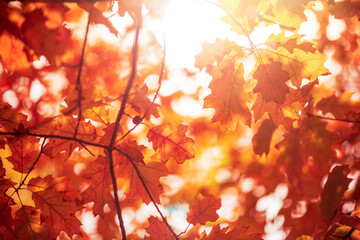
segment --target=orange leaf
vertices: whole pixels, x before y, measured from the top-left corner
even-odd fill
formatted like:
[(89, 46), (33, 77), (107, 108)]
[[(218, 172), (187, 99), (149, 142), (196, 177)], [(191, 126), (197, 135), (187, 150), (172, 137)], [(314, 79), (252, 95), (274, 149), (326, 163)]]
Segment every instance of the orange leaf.
[(14, 222), (14, 231), (16, 235), (17, 239), (27, 239), (31, 240), (42, 239), (48, 239), (49, 231), (51, 227), (44, 224), (42, 222), (39, 210), (31, 206), (24, 206), (16, 211)]
[(39, 56), (44, 55), (48, 59), (51, 64), (60, 65), (63, 57), (71, 48), (72, 43), (71, 40), (71, 34), (70, 30), (62, 26), (55, 29), (48, 29), (45, 24), (47, 20), (43, 13), (42, 9), (35, 9), (34, 11), (26, 13), (24, 15), (26, 19), (22, 26), (21, 30), (28, 45), (34, 50), (36, 55)]
[(192, 147), (194, 140), (186, 136), (185, 134), (187, 130), (187, 126), (181, 124), (173, 128), (170, 124), (164, 124), (153, 128), (148, 131), (147, 137), (149, 141), (153, 143), (153, 148), (159, 151), (161, 162), (167, 162), (172, 156), (176, 161), (177, 163), (182, 164), (186, 160), (194, 157)]
[(342, 166), (335, 166), (330, 173), (326, 182), (322, 193), (321, 194), (321, 198), (320, 207), (323, 217), (327, 220), (333, 217), (336, 211), (340, 206), (341, 201), (343, 197), (344, 192), (348, 189), (348, 186), (351, 181), (347, 176), (350, 171), (347, 165)]
[[(261, 96), (262, 95), (258, 95), (255, 102), (252, 107), (252, 109), (254, 112), (255, 121), (257, 121), (262, 118), (263, 115), (267, 113), (270, 115), (271, 119), (276, 127), (280, 125), (282, 125), (288, 130), (292, 129), (293, 127), (294, 118), (297, 117), (296, 113), (291, 113), (292, 109), (287, 108), (282, 104), (277, 103), (273, 101), (268, 102), (264, 102)], [(292, 118), (288, 117), (291, 116)]]
[(353, 121), (357, 121), (360, 120), (360, 101), (352, 100), (351, 98), (353, 94), (354, 93), (348, 92), (344, 92), (341, 96), (337, 96), (333, 95), (329, 97), (323, 98), (316, 104), (316, 109), (320, 110), (324, 113), (329, 113), (333, 114), (336, 119)]
[(125, 195), (129, 198), (139, 198), (146, 204), (150, 204), (151, 200), (143, 184), (145, 183), (150, 193), (154, 199), (156, 203), (160, 203), (159, 195), (164, 192), (161, 184), (160, 183), (159, 178), (170, 174), (164, 163), (160, 162), (150, 162), (145, 165), (143, 164), (135, 163), (141, 178), (140, 178), (135, 169), (128, 159), (120, 158), (117, 162), (118, 168), (117, 172), (117, 176), (124, 179), (125, 183), (123, 188)]
[(109, 30), (112, 33), (116, 36), (118, 36), (119, 32), (116, 29), (112, 24), (108, 18), (104, 17), (104, 16), (99, 9), (94, 6), (93, 5), (92, 3), (85, 1), (80, 1), (79, 3), (78, 1), (78, 6), (82, 8), (88, 12), (91, 13), (91, 21), (92, 23), (101, 24), (105, 25)]
[(18, 38), (7, 31), (5, 29), (0, 35), (0, 58), (4, 66), (8, 71), (9, 72), (17, 71), (21, 71), (29, 68), (31, 64), (28, 59), (26, 54), (24, 51), (25, 44)]
[[(4, 179), (0, 174), (0, 228), (0, 233), (2, 238), (5, 239), (14, 239), (13, 228), (13, 224), (14, 224), (12, 216), (12, 209), (11, 205), (15, 204), (14, 200), (6, 194), (6, 191), (10, 188), (12, 188), (15, 184), (15, 183), (8, 179)], [(2, 162), (0, 162), (0, 166), (2, 169)]]
[(269, 152), (270, 145), (272, 136), (276, 128), (273, 123), (271, 119), (265, 119), (262, 123), (256, 134), (254, 136), (252, 140), (253, 145), (253, 149), (255, 153), (261, 156), (265, 153), (267, 155)]
[(59, 235), (61, 231), (65, 231), (69, 236), (76, 234), (82, 235), (80, 229), (81, 223), (74, 215), (76, 211), (80, 210), (82, 208), (74, 201), (68, 201), (64, 200), (65, 193), (51, 190), (50, 188), (46, 190), (37, 192), (33, 192), (32, 198), (33, 198), (36, 207), (41, 211), (41, 215), (43, 218), (43, 223), (49, 227), (50, 231), (50, 238), (55, 238)]
[(114, 199), (110, 193), (111, 179), (109, 166), (108, 159), (100, 155), (99, 158), (90, 164), (86, 169), (83, 175), (84, 179), (85, 178), (91, 179), (91, 182), (89, 186), (82, 194), (83, 197), (82, 200), (83, 203), (94, 202), (93, 210), (94, 216), (100, 215), (103, 219), (105, 217), (103, 209), (105, 204), (108, 204), (111, 209), (115, 209), (113, 207), (114, 203)]
[(7, 131), (13, 131), (16, 129), (18, 129), (20, 123), (22, 123), (24, 126), (26, 123), (26, 119), (28, 118), (24, 114), (16, 112), (9, 104), (2, 102), (0, 102), (0, 125)]
[(39, 177), (35, 178), (32, 178), (27, 185), (27, 187), (30, 191), (35, 192), (42, 191), (47, 189), (55, 191), (63, 192), (67, 193), (66, 194), (63, 199), (70, 200), (74, 200), (76, 197), (77, 190), (76, 189), (69, 186), (69, 178), (65, 177), (54, 178), (50, 175), (48, 175), (44, 178)]
[(289, 92), (289, 90), (285, 83), (286, 81), (290, 79), (289, 74), (281, 69), (281, 62), (272, 62), (274, 63), (259, 65), (253, 75), (256, 80), (258, 81), (256, 86), (253, 90), (254, 93), (261, 93), (262, 97), (266, 102), (273, 101), (279, 103), (284, 103), (285, 99), (285, 95)]
[(8, 159), (13, 165), (14, 163), (14, 170), (19, 172), (22, 173), (27, 173), (37, 159), (39, 154), (39, 140), (37, 137), (31, 136), (23, 136), (19, 137), (13, 138), (8, 139), (8, 144), (11, 150), (12, 154)]
[(148, 219), (150, 226), (146, 228), (146, 230), (150, 235), (150, 240), (156, 240), (160, 239), (165, 240), (173, 240), (174, 238), (173, 234), (171, 232), (164, 222), (159, 220), (159, 219), (152, 216)]
[(187, 222), (191, 223), (191, 224), (195, 225), (199, 223), (203, 225), (208, 221), (216, 221), (219, 217), (217, 213), (216, 212), (221, 206), (221, 198), (215, 197), (216, 196), (210, 194), (206, 196), (204, 196), (200, 194), (199, 194), (195, 197), (195, 201), (194, 203), (190, 205), (188, 214), (187, 215)]
[(145, 118), (149, 120), (151, 115), (152, 115), (157, 118), (160, 117), (160, 116), (157, 109), (159, 105), (152, 102), (146, 95), (148, 92), (148, 88), (146, 84), (140, 89), (139, 87), (135, 86), (133, 96), (129, 99), (129, 103), (132, 107), (134, 109), (140, 114), (144, 114)]
[(214, 78), (209, 85), (212, 93), (204, 98), (204, 108), (214, 108), (216, 112), (211, 122), (220, 122), (227, 129), (234, 130), (238, 120), (243, 121), (246, 125), (250, 126), (252, 116), (246, 104), (247, 94), (244, 89), (244, 81), (243, 77), (244, 71), (242, 64), (235, 71), (231, 63), (230, 66), (220, 70), (215, 67), (211, 72), (211, 74)]
[[(51, 157), (55, 157), (64, 150), (66, 152), (65, 159), (69, 158), (76, 147), (82, 148), (78, 142), (72, 141), (68, 139), (60, 139), (62, 137), (73, 138), (77, 124), (77, 119), (71, 116), (62, 116), (55, 120), (39, 128), (37, 132), (41, 134), (51, 134), (59, 136), (60, 138), (51, 138), (48, 143), (46, 143), (43, 149), (43, 153)], [(76, 138), (85, 141), (94, 141), (97, 136), (95, 127), (89, 122), (81, 121), (78, 127)]]

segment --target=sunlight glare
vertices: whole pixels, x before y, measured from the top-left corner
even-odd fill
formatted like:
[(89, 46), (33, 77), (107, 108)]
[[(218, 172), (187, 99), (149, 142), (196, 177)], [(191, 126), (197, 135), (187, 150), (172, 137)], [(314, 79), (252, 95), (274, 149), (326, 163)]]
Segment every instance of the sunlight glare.
[(154, 27), (157, 32), (159, 42), (162, 42), (163, 34), (165, 34), (167, 53), (166, 61), (170, 66), (175, 68), (188, 67), (193, 67), (194, 63), (194, 53), (200, 52), (201, 48), (200, 43), (205, 41), (212, 42), (218, 37), (229, 31), (229, 27), (219, 19), (226, 14), (218, 7), (204, 0), (185, 0), (179, 1), (175, 0), (171, 0), (165, 10), (165, 15), (160, 24)]

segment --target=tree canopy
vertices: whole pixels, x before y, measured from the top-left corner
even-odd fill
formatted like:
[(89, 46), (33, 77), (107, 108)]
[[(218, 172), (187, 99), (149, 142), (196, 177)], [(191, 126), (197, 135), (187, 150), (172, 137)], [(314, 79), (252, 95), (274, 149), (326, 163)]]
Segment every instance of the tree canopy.
[[(310, 0), (224, 0), (214, 1), (198, 0), (221, 11), (224, 26), (231, 28), (234, 37), (223, 36), (201, 43), (201, 51), (196, 53), (193, 66), (175, 70), (167, 61), (167, 35), (153, 26), (164, 21), (167, 8), (174, 0), (94, 0), (0, 0), (0, 223), (0, 239), (38, 240), (51, 239), (166, 239), (200, 240), (211, 239), (360, 239), (360, 67), (360, 1)], [(179, 23), (187, 18), (187, 13), (183, 12)], [(312, 36), (303, 29), (312, 30)], [(191, 33), (185, 37), (192, 41)]]

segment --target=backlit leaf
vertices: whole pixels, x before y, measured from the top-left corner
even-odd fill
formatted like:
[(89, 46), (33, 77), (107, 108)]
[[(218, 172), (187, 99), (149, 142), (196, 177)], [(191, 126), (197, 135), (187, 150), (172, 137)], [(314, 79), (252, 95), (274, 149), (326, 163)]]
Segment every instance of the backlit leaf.
[(181, 124), (174, 127), (169, 124), (164, 124), (150, 129), (147, 134), (149, 141), (153, 143), (153, 148), (159, 152), (160, 158), (162, 162), (167, 162), (170, 158), (174, 158), (178, 164), (182, 164), (186, 160), (194, 157), (192, 146), (194, 142), (194, 140), (186, 136), (187, 126)]
[(221, 206), (221, 199), (216, 197), (215, 196), (210, 194), (205, 196), (199, 194), (195, 197), (195, 201), (194, 203), (190, 205), (188, 214), (187, 215), (187, 221), (195, 226), (198, 222), (199, 223), (203, 225), (208, 221), (216, 221), (219, 217), (219, 216), (216, 212)]

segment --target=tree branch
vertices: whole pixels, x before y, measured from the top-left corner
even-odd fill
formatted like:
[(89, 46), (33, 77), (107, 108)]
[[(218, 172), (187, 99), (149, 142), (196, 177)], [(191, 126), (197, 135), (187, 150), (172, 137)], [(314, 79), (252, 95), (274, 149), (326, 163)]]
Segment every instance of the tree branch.
[(327, 117), (322, 116), (318, 115), (315, 115), (308, 113), (305, 114), (309, 117), (312, 117), (321, 119), (326, 120), (338, 121), (342, 122), (355, 123), (360, 123), (360, 120), (353, 120), (343, 119), (339, 119)]
[(114, 193), (115, 203), (117, 211), (120, 226), (123, 240), (126, 240), (126, 232), (123, 221), (122, 217), (120, 204), (117, 191), (117, 186), (114, 168), (113, 157), (113, 152), (114, 146), (118, 131), (121, 119), (124, 114), (126, 103), (133, 83), (136, 75), (137, 62), (139, 43), (139, 35), (142, 23), (142, 7), (137, 12), (135, 20), (136, 24), (136, 29), (133, 47), (132, 52), (132, 56), (131, 73), (123, 97), (120, 109), (117, 115), (113, 131), (109, 145), (107, 149), (108, 151), (109, 166), (111, 175)]
[(74, 134), (74, 137), (76, 137), (79, 125), (80, 125), (81, 118), (82, 112), (81, 103), (82, 93), (81, 76), (84, 60), (85, 51), (87, 40), (89, 29), (91, 17), (92, 8), (89, 9), (88, 18), (84, 39), (82, 49), (79, 63), (79, 67), (76, 82), (76, 89), (78, 93), (78, 107), (79, 111), (78, 115), (78, 119)]

